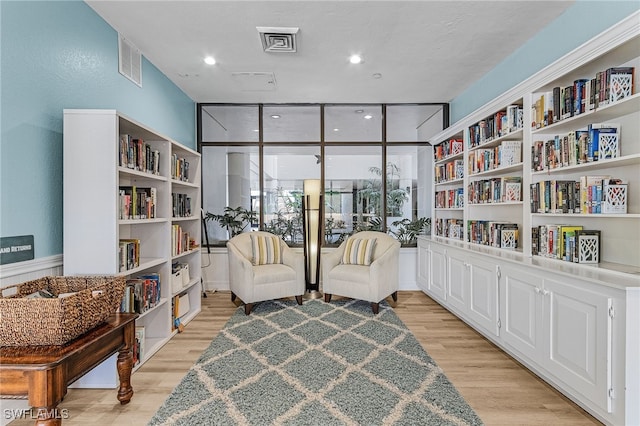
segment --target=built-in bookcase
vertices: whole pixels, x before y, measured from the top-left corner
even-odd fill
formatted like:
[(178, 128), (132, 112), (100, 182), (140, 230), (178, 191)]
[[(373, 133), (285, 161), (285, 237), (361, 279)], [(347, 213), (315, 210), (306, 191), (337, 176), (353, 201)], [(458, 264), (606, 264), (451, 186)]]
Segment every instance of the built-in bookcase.
[[(640, 117), (640, 94), (636, 88), (640, 73), (640, 12), (635, 13), (431, 138), (434, 153), (447, 151), (438, 147), (460, 137), (464, 140), (464, 152), (455, 154), (465, 164), (463, 179), (433, 181), (435, 233), (418, 238), (418, 284), (426, 293), (605, 424), (640, 424), (638, 360), (640, 356), (638, 329), (640, 322)], [(463, 235), (459, 239), (439, 230), (438, 220), (452, 217), (464, 223)], [(507, 238), (497, 247), (482, 237), (483, 227), (498, 225)], [(451, 189), (463, 192), (464, 208), (451, 208), (441, 191)], [(500, 223), (518, 225), (518, 244), (509, 244), (513, 230)], [(522, 120), (513, 121), (503, 118), (516, 108), (522, 112)], [(436, 153), (435, 168), (449, 162), (450, 158), (439, 159)]]
[[(159, 301), (142, 313), (136, 322), (136, 327), (144, 327), (139, 367), (175, 335), (172, 300), (176, 296), (188, 299), (189, 310), (180, 319), (184, 325), (200, 311), (201, 285), (201, 264), (198, 244), (201, 230), (200, 197), (201, 166), (199, 154), (129, 118), (114, 110), (66, 110), (64, 114), (64, 275), (93, 274), (121, 275), (131, 279), (156, 273), (160, 279)], [(117, 378), (114, 360), (108, 360), (83, 379), (87, 387), (116, 386)], [(173, 264), (188, 265), (189, 277), (178, 286), (173, 285)], [(130, 204), (135, 200), (139, 207), (134, 211)], [(136, 258), (127, 260), (127, 254)], [(183, 237), (178, 242), (176, 235)]]

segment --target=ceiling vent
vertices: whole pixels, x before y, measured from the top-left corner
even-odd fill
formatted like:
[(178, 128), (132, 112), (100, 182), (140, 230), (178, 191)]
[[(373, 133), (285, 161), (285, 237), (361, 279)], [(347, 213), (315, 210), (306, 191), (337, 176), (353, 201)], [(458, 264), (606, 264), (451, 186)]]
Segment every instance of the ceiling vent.
[(295, 53), (297, 50), (297, 45), (296, 36), (299, 30), (297, 27), (256, 27), (260, 35), (262, 46), (265, 52), (274, 52)]
[(142, 78), (141, 68), (142, 56), (140, 51), (131, 43), (119, 34), (118, 53), (119, 51), (119, 72), (124, 76), (142, 88), (141, 76)]

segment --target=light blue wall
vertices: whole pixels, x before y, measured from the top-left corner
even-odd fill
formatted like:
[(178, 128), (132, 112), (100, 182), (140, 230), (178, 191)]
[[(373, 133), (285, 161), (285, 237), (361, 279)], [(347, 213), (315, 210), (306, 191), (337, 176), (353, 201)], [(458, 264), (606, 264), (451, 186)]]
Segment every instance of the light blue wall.
[(495, 68), (473, 84), (450, 103), (451, 123), (456, 122), (519, 83), (595, 36), (636, 11), (640, 9), (640, 1), (601, 1), (579, 0), (560, 16), (499, 64)]
[[(191, 148), (195, 148), (195, 103), (147, 61), (143, 61), (142, 89), (118, 73), (117, 32), (82, 1), (0, 1), (1, 34), (0, 177), (0, 236), (34, 235), (36, 259), (62, 253), (62, 187), (62, 109), (67, 108), (98, 108), (115, 109), (159, 132)], [(82, 193), (77, 201), (82, 203)], [(101, 161), (97, 158), (86, 161)]]

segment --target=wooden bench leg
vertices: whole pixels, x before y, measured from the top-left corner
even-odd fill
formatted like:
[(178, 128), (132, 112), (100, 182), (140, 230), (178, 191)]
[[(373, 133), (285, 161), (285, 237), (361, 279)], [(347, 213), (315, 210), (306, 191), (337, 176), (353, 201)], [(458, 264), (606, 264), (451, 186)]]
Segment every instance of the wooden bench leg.
[(245, 315), (249, 315), (253, 307), (253, 303), (246, 304), (246, 302), (244, 306)]
[(325, 293), (324, 294), (324, 301), (328, 303), (331, 301), (332, 295), (333, 294)]
[(299, 296), (295, 296), (296, 300), (298, 305), (302, 305), (303, 304), (302, 301), (302, 297), (301, 295)]
[(394, 302), (397, 302), (398, 295), (396, 290), (395, 292), (391, 293), (393, 294), (391, 295)]
[(234, 302), (235, 302), (236, 298), (237, 297), (235, 293), (231, 292), (231, 301)]

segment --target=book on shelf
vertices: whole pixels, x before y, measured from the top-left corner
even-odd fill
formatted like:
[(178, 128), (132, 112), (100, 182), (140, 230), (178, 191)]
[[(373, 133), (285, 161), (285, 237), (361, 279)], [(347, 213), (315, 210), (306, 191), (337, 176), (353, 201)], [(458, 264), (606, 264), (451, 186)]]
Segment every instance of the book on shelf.
[(119, 166), (156, 175), (160, 175), (160, 154), (159, 150), (155, 149), (149, 144), (145, 143), (143, 139), (134, 137), (127, 134), (120, 135), (119, 152)]
[(161, 291), (160, 276), (156, 273), (145, 275), (134, 278), (127, 279), (124, 293), (120, 308), (120, 312), (129, 313), (136, 313), (141, 314), (158, 305), (161, 299)]
[(620, 155), (619, 151), (620, 125), (619, 123), (591, 123), (588, 127), (588, 143), (587, 162), (597, 161), (609, 158), (613, 158)]
[(434, 160), (439, 161), (451, 156), (463, 153), (463, 140), (460, 138), (453, 138), (443, 142), (433, 147), (434, 151)]
[[(500, 248), (516, 249), (518, 245), (518, 239), (519, 227), (516, 223), (481, 220), (469, 220), (467, 224), (468, 236), (468, 241), (471, 243), (490, 246)], [(508, 240), (503, 237), (508, 234), (510, 237)]]
[(135, 326), (135, 344), (133, 350), (134, 366), (138, 366), (143, 358), (144, 360), (145, 350), (145, 326)]
[(120, 219), (148, 219), (156, 217), (157, 195), (157, 189), (153, 187), (119, 186), (119, 215)]
[(173, 217), (189, 217), (192, 215), (191, 198), (188, 194), (180, 193), (172, 193), (172, 203)]
[(171, 159), (172, 164), (171, 173), (172, 179), (188, 182), (189, 180), (189, 162), (187, 159), (180, 157), (176, 154), (172, 154)]
[(119, 239), (119, 270), (120, 272), (132, 269), (138, 267), (140, 263), (140, 239)]

